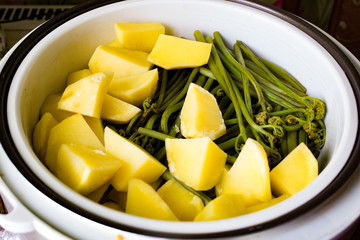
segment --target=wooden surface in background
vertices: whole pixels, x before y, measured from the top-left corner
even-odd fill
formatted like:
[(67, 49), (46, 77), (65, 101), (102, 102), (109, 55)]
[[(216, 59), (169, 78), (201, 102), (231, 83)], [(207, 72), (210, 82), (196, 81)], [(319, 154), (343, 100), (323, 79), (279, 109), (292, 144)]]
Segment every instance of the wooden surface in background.
[(333, 36), (347, 48), (360, 60), (360, 0), (336, 0), (333, 13), (330, 23), (328, 32)]

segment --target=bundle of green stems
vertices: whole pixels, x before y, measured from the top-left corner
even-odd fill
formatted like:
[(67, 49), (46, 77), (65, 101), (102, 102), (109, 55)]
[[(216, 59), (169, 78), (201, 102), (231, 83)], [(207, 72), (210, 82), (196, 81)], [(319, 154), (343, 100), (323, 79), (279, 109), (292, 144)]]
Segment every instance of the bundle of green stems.
[[(325, 103), (321, 100), (307, 95), (306, 90), (299, 82), (279, 66), (258, 56), (244, 43), (236, 40), (232, 47), (227, 47), (219, 32), (214, 32), (212, 36), (204, 37), (200, 31), (195, 31), (194, 36), (197, 41), (212, 43), (212, 49), (208, 63), (202, 67), (172, 70), (159, 69), (159, 79), (158, 88), (154, 97), (143, 102), (142, 112), (135, 116), (128, 124), (116, 125), (106, 122), (104, 124), (113, 128), (121, 135), (142, 147), (167, 167), (164, 139), (169, 138), (183, 138), (180, 131), (180, 114), (190, 83), (195, 83), (207, 90), (214, 95), (222, 112), (224, 121), (227, 128), (227, 133), (214, 141), (220, 148), (228, 154), (227, 163), (233, 164), (247, 139), (252, 138), (257, 140), (267, 152), (270, 168), (274, 167), (290, 152), (299, 144), (303, 142), (309, 147), (316, 157), (324, 145), (326, 136), (324, 121), (326, 109)], [(200, 197), (206, 205), (214, 196), (213, 191), (203, 192), (198, 192), (190, 188), (178, 180), (187, 189)], [(167, 171), (162, 175), (165, 180), (172, 178), (171, 172)]]

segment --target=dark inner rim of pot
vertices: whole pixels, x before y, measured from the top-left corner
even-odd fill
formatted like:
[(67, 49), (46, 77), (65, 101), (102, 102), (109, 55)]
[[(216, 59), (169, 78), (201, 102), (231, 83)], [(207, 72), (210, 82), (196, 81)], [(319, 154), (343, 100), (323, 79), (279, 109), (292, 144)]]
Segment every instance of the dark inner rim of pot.
[[(11, 137), (7, 120), (7, 101), (8, 93), (13, 77), (22, 61), (31, 49), (44, 37), (59, 26), (75, 17), (92, 10), (118, 1), (114, 0), (106, 1), (90, 1), (68, 10), (40, 26), (27, 37), (14, 51), (5, 64), (0, 75), (0, 113), (2, 117), (0, 120), (0, 137), (1, 143), (9, 158), (26, 179), (44, 194), (59, 204), (84, 217), (105, 225), (127, 231), (153, 236), (172, 238), (213, 238), (246, 234), (252, 233), (274, 227), (293, 219), (310, 210), (328, 198), (338, 190), (347, 180), (357, 167), (359, 163), (356, 158), (360, 152), (360, 144), (357, 138), (348, 161), (337, 177), (319, 194), (305, 204), (281, 217), (264, 223), (246, 228), (228, 231), (202, 234), (184, 234), (146, 230), (139, 227), (126, 225), (126, 223), (115, 222), (78, 207), (69, 200), (65, 199), (50, 188), (44, 183), (28, 168), (17, 150)], [(359, 85), (360, 81), (360, 77), (357, 71), (351, 62), (339, 47), (323, 34), (316, 28), (302, 19), (276, 7), (266, 5), (260, 2), (240, 0), (227, 0), (229, 1), (251, 7), (272, 15), (281, 19), (291, 24), (310, 36), (328, 51), (342, 68), (348, 78), (355, 96), (358, 110), (358, 117), (360, 120), (360, 112), (359, 108), (360, 104), (360, 90)]]

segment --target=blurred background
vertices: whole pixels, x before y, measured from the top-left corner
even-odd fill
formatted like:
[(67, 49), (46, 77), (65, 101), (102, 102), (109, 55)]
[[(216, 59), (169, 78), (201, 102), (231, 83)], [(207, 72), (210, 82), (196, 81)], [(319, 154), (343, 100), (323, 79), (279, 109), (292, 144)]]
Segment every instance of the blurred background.
[[(259, 0), (268, 3), (297, 15), (309, 21), (327, 32), (334, 37), (345, 46), (360, 60), (360, 0)], [(29, 31), (42, 22), (67, 9), (73, 6), (87, 1), (85, 0), (0, 0), (0, 25), (4, 36), (0, 40), (2, 48), (8, 48)]]

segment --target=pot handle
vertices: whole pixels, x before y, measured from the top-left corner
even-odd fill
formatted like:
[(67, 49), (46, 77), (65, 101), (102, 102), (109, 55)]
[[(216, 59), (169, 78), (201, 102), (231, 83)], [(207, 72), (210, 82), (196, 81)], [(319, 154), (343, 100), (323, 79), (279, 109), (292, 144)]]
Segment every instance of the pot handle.
[(2, 203), (4, 210), (5, 208), (5, 213), (2, 212), (0, 215), (0, 226), (10, 232), (15, 233), (27, 233), (31, 232), (35, 230), (34, 223), (36, 217), (27, 209), (23, 205), (10, 190), (6, 185), (2, 178), (0, 178), (0, 197), (3, 196), (10, 205), (6, 210), (3, 200)]
[[(23, 205), (6, 185), (2, 178), (0, 176), (0, 202), (3, 208), (0, 213), (0, 226), (5, 229), (5, 230), (15, 234), (24, 234), (28, 233), (33, 234), (34, 232), (38, 233), (42, 236), (51, 236), (51, 239), (62, 240), (70, 240), (71, 238), (59, 232), (51, 227), (40, 219), (29, 210)], [(4, 202), (2, 197), (4, 197), (6, 201), (5, 204), (9, 202), (9, 209), (5, 208)], [(3, 209), (6, 211), (3, 213)], [(42, 237), (41, 239), (46, 239)], [(36, 234), (33, 235), (36, 236)]]

